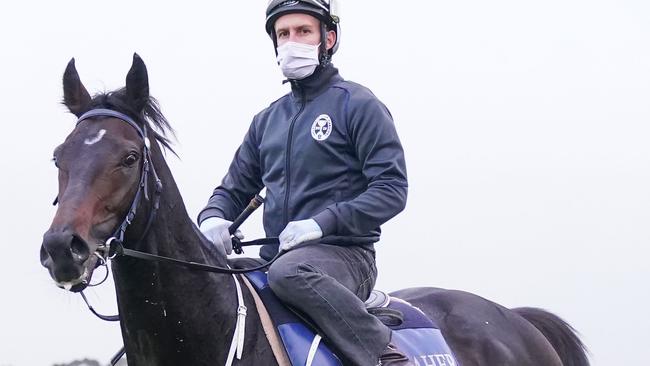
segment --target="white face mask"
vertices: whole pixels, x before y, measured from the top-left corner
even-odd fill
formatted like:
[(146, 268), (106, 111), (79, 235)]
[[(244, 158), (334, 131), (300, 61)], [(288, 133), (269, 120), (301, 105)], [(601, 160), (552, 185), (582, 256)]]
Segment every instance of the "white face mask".
[(300, 80), (312, 75), (319, 63), (319, 50), (320, 44), (316, 45), (312, 45), (288, 41), (277, 48), (277, 61), (285, 77), (292, 80)]

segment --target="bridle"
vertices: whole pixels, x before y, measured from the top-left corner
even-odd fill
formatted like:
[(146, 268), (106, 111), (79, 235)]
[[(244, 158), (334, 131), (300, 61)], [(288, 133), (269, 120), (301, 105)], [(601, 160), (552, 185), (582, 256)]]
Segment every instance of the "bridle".
[[(125, 256), (148, 260), (158, 261), (182, 266), (192, 269), (216, 273), (231, 274), (245, 273), (266, 268), (276, 260), (279, 255), (267, 263), (253, 268), (241, 269), (233, 269), (187, 261), (152, 254), (127, 248), (123, 246), (125, 232), (134, 219), (143, 196), (146, 200), (150, 200), (149, 187), (149, 173), (154, 178), (155, 188), (153, 195), (153, 205), (144, 230), (140, 238), (133, 247), (137, 246), (146, 236), (155, 218), (159, 206), (163, 185), (157, 174), (151, 158), (151, 143), (147, 135), (147, 128), (142, 129), (131, 117), (123, 113), (108, 109), (92, 109), (78, 118), (77, 125), (83, 121), (95, 117), (112, 117), (120, 120), (128, 124), (135, 129), (138, 134), (144, 141), (142, 157), (143, 158), (140, 182), (131, 206), (124, 219), (113, 234), (103, 243), (96, 250), (101, 253), (99, 257), (103, 264), (116, 257)], [(257, 195), (248, 206), (232, 224), (229, 231), (232, 235), (248, 216), (263, 203), (263, 198)], [(278, 244), (278, 238), (266, 238), (244, 242), (233, 236), (233, 248), (236, 254), (243, 253), (242, 247), (255, 245)]]

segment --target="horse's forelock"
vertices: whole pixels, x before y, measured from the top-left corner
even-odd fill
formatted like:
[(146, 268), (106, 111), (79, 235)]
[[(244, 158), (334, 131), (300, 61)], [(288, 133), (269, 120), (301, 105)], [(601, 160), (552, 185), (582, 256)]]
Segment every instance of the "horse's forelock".
[(155, 138), (168, 150), (177, 155), (171, 146), (171, 141), (168, 135), (175, 137), (174, 131), (166, 118), (162, 113), (156, 99), (150, 96), (149, 97), (142, 111), (136, 111), (128, 102), (126, 88), (122, 88), (114, 91), (96, 94), (92, 99), (90, 105), (90, 109), (105, 108), (117, 111), (125, 114), (131, 117), (143, 128), (147, 128), (153, 132)]

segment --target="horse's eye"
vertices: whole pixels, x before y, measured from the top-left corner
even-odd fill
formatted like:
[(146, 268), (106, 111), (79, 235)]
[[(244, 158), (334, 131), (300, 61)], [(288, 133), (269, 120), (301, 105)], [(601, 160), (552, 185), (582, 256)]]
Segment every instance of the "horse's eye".
[(135, 153), (131, 153), (125, 157), (123, 161), (123, 165), (127, 167), (130, 167), (134, 165), (138, 160), (138, 155)]

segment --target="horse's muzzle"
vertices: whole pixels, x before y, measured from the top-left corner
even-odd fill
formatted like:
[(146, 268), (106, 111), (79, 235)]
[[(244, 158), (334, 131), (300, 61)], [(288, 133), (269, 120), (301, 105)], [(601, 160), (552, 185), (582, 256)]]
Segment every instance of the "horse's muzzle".
[(61, 287), (65, 287), (69, 290), (73, 286), (81, 283), (85, 281), (88, 274), (88, 270), (85, 265), (91, 255), (88, 243), (70, 230), (56, 231), (50, 230), (44, 235), (40, 253), (40, 258), (42, 265), (48, 269), (52, 277)]

